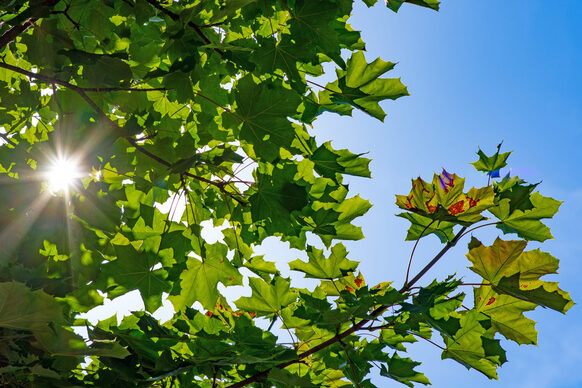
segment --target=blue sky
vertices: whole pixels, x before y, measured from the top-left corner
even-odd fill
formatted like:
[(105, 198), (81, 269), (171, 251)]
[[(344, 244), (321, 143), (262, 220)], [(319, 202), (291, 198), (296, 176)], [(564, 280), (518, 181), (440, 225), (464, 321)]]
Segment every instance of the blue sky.
[[(351, 191), (368, 199), (375, 205), (361, 221), (367, 240), (348, 244), (352, 259), (362, 260), (360, 267), (368, 283), (393, 280), (398, 286), (402, 283), (412, 243), (403, 241), (407, 225), (405, 220), (395, 217), (394, 194), (408, 194), (411, 179), (419, 175), (428, 179), (442, 167), (467, 178), (467, 186), (486, 185), (486, 178), (467, 163), (475, 161), (478, 146), (490, 154), (503, 139), (503, 150), (514, 150), (508, 162), (513, 174), (531, 182), (544, 181), (538, 186), (540, 193), (564, 201), (559, 214), (548, 223), (555, 238), (542, 247), (561, 260), (560, 275), (545, 279), (559, 282), (576, 302), (582, 302), (582, 248), (578, 242), (582, 212), (582, 150), (582, 2), (574, 0), (548, 1), (484, 1), (444, 0), (439, 13), (405, 4), (397, 15), (387, 10), (380, 3), (370, 11), (360, 2), (351, 21), (354, 28), (363, 31), (369, 62), (377, 57), (398, 63), (392, 77), (401, 77), (412, 95), (384, 105), (388, 116), (383, 124), (358, 112), (352, 119), (328, 114), (316, 122), (315, 129), (320, 142), (331, 139), (335, 148), (348, 148), (354, 152), (369, 152), (373, 179), (349, 178)], [(537, 388), (582, 387), (582, 375), (578, 372), (582, 359), (582, 313), (578, 304), (565, 315), (541, 308), (527, 315), (538, 322), (539, 346), (520, 346), (504, 342), (509, 362), (499, 369), (500, 381), (491, 381), (474, 371), (469, 371), (450, 360), (440, 360), (440, 350), (429, 344), (419, 344), (409, 348), (412, 358), (425, 363), (417, 369), (425, 373), (435, 386)], [(425, 282), (456, 272), (468, 279), (476, 279), (467, 269), (470, 262), (465, 258), (467, 239), (451, 250), (438, 266), (426, 275)], [(440, 245), (435, 236), (423, 240), (415, 255), (413, 273), (432, 257)], [(495, 235), (485, 230), (474, 235), (490, 244)], [(403, 386), (386, 380), (379, 380), (382, 387)], [(527, 249), (540, 246), (531, 242)], [(473, 296), (469, 288), (467, 300)]]

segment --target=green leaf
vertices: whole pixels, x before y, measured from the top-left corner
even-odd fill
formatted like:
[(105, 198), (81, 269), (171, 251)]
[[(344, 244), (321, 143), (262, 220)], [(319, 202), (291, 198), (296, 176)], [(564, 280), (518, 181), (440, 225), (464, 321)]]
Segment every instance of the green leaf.
[(557, 212), (562, 202), (549, 197), (545, 197), (536, 192), (529, 196), (532, 208), (527, 210), (521, 210), (517, 208), (512, 209), (511, 199), (507, 198), (500, 200), (497, 206), (491, 208), (490, 212), (502, 222), (497, 227), (505, 233), (515, 233), (519, 236), (527, 240), (543, 241), (553, 238), (548, 227), (539, 220), (546, 218), (552, 218)]
[(538, 277), (545, 273), (554, 273), (557, 269), (557, 261), (551, 255), (547, 254), (540, 255), (542, 262), (538, 264), (536, 254), (524, 255), (523, 252), (528, 243), (524, 241), (505, 241), (497, 238), (492, 246), (488, 247), (481, 245), (475, 247), (468, 252), (467, 257), (473, 265), (470, 269), (480, 275), (486, 280), (495, 285), (501, 278), (521, 272), (527, 273), (528, 270), (534, 271), (533, 274), (539, 274)]
[(296, 93), (284, 87), (280, 82), (272, 81), (258, 82), (252, 75), (247, 75), (238, 81), (234, 87), (237, 109), (233, 112), (242, 122), (242, 127), (240, 131), (240, 139), (252, 144), (257, 156), (264, 158), (269, 162), (279, 157), (279, 148), (289, 149), (296, 133), (287, 117), (295, 115), (300, 103), (300, 98)]
[(256, 191), (248, 199), (251, 206), (251, 213), (254, 221), (268, 220), (273, 231), (288, 232), (291, 225), (290, 218), (291, 212), (302, 209), (307, 203), (307, 194), (305, 188), (296, 184), (294, 178), (296, 171), (293, 166), (286, 165), (281, 168), (277, 167), (273, 170), (272, 175), (258, 173), (254, 190)]
[(351, 3), (347, 10), (344, 4), (339, 3), (329, 0), (322, 0), (317, 2), (302, 0), (296, 0), (294, 9), (292, 9), (293, 15), (289, 24), (291, 35), (298, 41), (305, 41), (311, 44), (341, 67), (345, 67), (345, 63), (341, 56), (341, 48), (361, 48), (359, 33), (347, 30), (345, 22), (340, 22), (336, 19), (340, 19), (351, 11)]
[(54, 297), (41, 290), (33, 291), (23, 283), (15, 282), (5, 282), (0, 284), (0, 323), (0, 327), (19, 330), (48, 330), (48, 323), (61, 323), (64, 319), (61, 307)]
[(386, 115), (378, 102), (388, 99), (394, 100), (401, 97), (408, 95), (407, 87), (401, 83), (400, 79), (394, 79), (378, 78), (378, 76), (392, 69), (394, 64), (377, 59), (369, 65), (366, 61), (363, 52), (358, 51), (351, 56), (347, 63), (347, 71), (338, 70), (338, 80), (327, 85), (325, 90), (319, 94), (320, 101), (323, 105), (336, 104), (349, 104), (361, 110), (382, 121)]
[(214, 310), (220, 295), (216, 285), (220, 282), (225, 286), (238, 285), (242, 285), (242, 276), (237, 269), (233, 267), (226, 256), (227, 252), (226, 246), (216, 242), (216, 244), (206, 246), (206, 257), (202, 260), (189, 256), (186, 264), (187, 268), (180, 276), (180, 284), (181, 290), (179, 295), (170, 295), (169, 298), (176, 309), (181, 310), (191, 306), (194, 302), (199, 301), (203, 307), (209, 310)]
[(260, 276), (266, 281), (270, 281), (270, 275), (278, 275), (279, 273), (276, 267), (274, 262), (266, 261), (263, 258), (263, 256), (254, 256), (249, 261), (244, 264), (244, 266), (254, 272)]
[(298, 259), (289, 263), (290, 269), (304, 272), (308, 278), (327, 279), (331, 280), (342, 277), (345, 273), (354, 271), (358, 267), (358, 262), (347, 260), (347, 251), (344, 245), (340, 243), (331, 248), (330, 256), (326, 258), (323, 251), (316, 249), (309, 245), (307, 251), (309, 259), (308, 264)]
[(296, 293), (290, 290), (290, 282), (282, 277), (276, 277), (270, 284), (261, 279), (255, 278), (249, 278), (249, 282), (252, 292), (252, 297), (242, 297), (234, 302), (239, 309), (257, 313), (257, 315), (266, 315), (277, 314), (285, 307), (294, 302), (297, 298)]
[(518, 299), (524, 300), (542, 306), (564, 313), (575, 304), (567, 293), (560, 289), (557, 282), (548, 282), (536, 280), (524, 280), (522, 274), (515, 274), (509, 277), (503, 277), (494, 288), (496, 291), (513, 296)]
[(402, 4), (407, 3), (413, 4), (433, 9), (438, 11), (439, 7), (440, 1), (436, 0), (386, 0), (386, 6), (395, 12), (397, 12)]
[(430, 381), (421, 373), (414, 370), (415, 367), (422, 363), (413, 361), (409, 358), (401, 358), (396, 353), (389, 359), (387, 370), (382, 364), (380, 373), (381, 375), (395, 380), (410, 387), (414, 386), (413, 382), (417, 382), (426, 385), (431, 385)]
[(347, 71), (345, 76), (346, 86), (353, 88), (358, 88), (377, 80), (380, 76), (394, 68), (395, 64), (393, 63), (384, 61), (379, 58), (368, 64), (362, 51), (356, 51), (347, 62)]
[(509, 212), (511, 214), (516, 210), (520, 210), (524, 211), (534, 209), (530, 199), (531, 194), (538, 184), (524, 185), (525, 182), (517, 177), (512, 177), (506, 176), (499, 182), (494, 182), (494, 187), (498, 200), (508, 199), (510, 207)]
[(457, 224), (444, 221), (435, 221), (415, 213), (401, 213), (396, 216), (404, 218), (410, 221), (411, 225), (407, 232), (406, 241), (414, 241), (420, 238), (431, 234), (435, 234), (443, 244), (444, 243), (451, 241), (454, 237), (453, 227)]
[(557, 273), (558, 265), (558, 260), (549, 254), (538, 250), (524, 251), (527, 244), (525, 241), (504, 241), (498, 238), (491, 247), (477, 246), (470, 250), (467, 256), (473, 265), (470, 269), (477, 273), (490, 282), (493, 288), (497, 293), (510, 295), (516, 298), (562, 312), (566, 311), (574, 304), (567, 293), (559, 289), (557, 283), (541, 281), (539, 277), (549, 274)]
[(356, 155), (345, 149), (339, 150), (334, 150), (329, 140), (316, 149), (314, 153), (310, 156), (310, 160), (314, 163), (314, 169), (320, 175), (337, 181), (338, 174), (345, 174), (366, 177), (372, 177), (369, 168), (370, 159), (360, 157), (361, 155)]
[(497, 152), (489, 158), (480, 148), (477, 153), (479, 157), (478, 161), (471, 163), (475, 168), (476, 170), (488, 173), (488, 175), (493, 177), (499, 175), (498, 172), (499, 170), (507, 165), (506, 161), (509, 156), (512, 152), (502, 153), (500, 155), (500, 150), (502, 143), (497, 146)]
[(260, 40), (260, 47), (255, 51), (251, 60), (259, 66), (261, 70), (267, 73), (274, 73), (277, 69), (281, 69), (289, 78), (292, 82), (302, 92), (305, 87), (305, 82), (299, 72), (297, 66), (297, 64), (311, 62), (316, 63), (317, 59), (315, 51), (308, 41), (304, 40), (295, 41), (290, 34), (283, 34), (281, 39), (277, 40), (270, 38)]
[(312, 382), (308, 379), (289, 372), (284, 369), (272, 368), (268, 375), (268, 379), (275, 381), (286, 386), (303, 387), (313, 387)]
[(501, 364), (505, 354), (498, 353), (496, 354), (488, 354), (483, 343), (489, 339), (485, 336), (486, 330), (481, 321), (486, 322), (486, 318), (476, 311), (469, 311), (462, 315), (460, 322), (462, 326), (452, 338), (443, 335), (443, 339), (446, 347), (442, 354), (442, 359), (450, 358), (454, 359), (468, 368), (474, 368), (486, 376), (491, 379), (497, 379), (496, 367)]
[(152, 312), (161, 306), (161, 297), (163, 292), (168, 292), (171, 288), (171, 284), (166, 280), (167, 272), (163, 269), (154, 269), (155, 261), (155, 256), (150, 253), (136, 251), (131, 245), (116, 245), (115, 248), (117, 259), (106, 264), (102, 268), (100, 279), (109, 287), (115, 287), (108, 293), (111, 298), (121, 295), (132, 290), (139, 290), (147, 310)]
[(537, 332), (534, 321), (524, 316), (523, 313), (537, 308), (536, 304), (516, 299), (509, 295), (496, 293), (491, 286), (482, 286), (474, 289), (475, 309), (487, 315), (491, 320), (492, 327), (508, 339), (514, 341), (519, 344), (537, 344)]

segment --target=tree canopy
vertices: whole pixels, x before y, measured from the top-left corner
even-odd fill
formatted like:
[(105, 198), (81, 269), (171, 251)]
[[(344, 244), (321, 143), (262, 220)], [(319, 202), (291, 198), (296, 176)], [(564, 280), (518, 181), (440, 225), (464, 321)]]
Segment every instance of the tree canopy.
[[(442, 356), (497, 379), (497, 367), (507, 362), (502, 338), (521, 344), (537, 344), (535, 322), (523, 314), (540, 306), (565, 313), (574, 303), (556, 283), (540, 279), (558, 270), (558, 260), (542, 249), (527, 249), (528, 241), (542, 242), (553, 237), (543, 220), (554, 217), (561, 202), (538, 193), (537, 186), (514, 176), (501, 177), (499, 170), (507, 165), (509, 152), (479, 150), (474, 168), (488, 177), (486, 187), (465, 189), (465, 179), (447, 171), (412, 180), (410, 192), (396, 195), (396, 204), (410, 224), (405, 240), (417, 241), (434, 234), (443, 246), (419, 273), (370, 285), (341, 241), (363, 239), (362, 229), (352, 222), (370, 209), (370, 202), (350, 192), (344, 176), (370, 177), (369, 158), (315, 139), (312, 130), (323, 113), (350, 115), (356, 109), (382, 121), (386, 115), (380, 102), (408, 95), (406, 85), (389, 74), (396, 64), (364, 56), (365, 43), (349, 23), (353, 0), (29, 0), (14, 0), (0, 6), (0, 197), (5, 206), (0, 207), (0, 383), (6, 386), (108, 386), (213, 387), (272, 386), (373, 387), (374, 373), (407, 385), (430, 383), (407, 353), (406, 344), (421, 340), (442, 348)], [(288, 262), (290, 270), (317, 283), (312, 289), (300, 288), (275, 265), (253, 252), (267, 237), (275, 237), (306, 253), (306, 258)], [(469, 284), (456, 275), (430, 282), (425, 274), (465, 236), (470, 267), (483, 281)], [(137, 290), (146, 308), (121, 319), (106, 317), (94, 325), (82, 316), (105, 301)], [(386, 0), (387, 8), (395, 12), (406, 2), (438, 11), (438, 0)], [(483, 227), (497, 228), (500, 237), (487, 247), (470, 233)], [(173, 309), (171, 318), (163, 322), (151, 315), (169, 301)], [(233, 298), (228, 288), (245, 285), (251, 295)], [(72, 184), (63, 180), (70, 165), (77, 165)], [(212, 226), (219, 229), (217, 242), (206, 237)], [(52, 184), (55, 175), (64, 181)]]

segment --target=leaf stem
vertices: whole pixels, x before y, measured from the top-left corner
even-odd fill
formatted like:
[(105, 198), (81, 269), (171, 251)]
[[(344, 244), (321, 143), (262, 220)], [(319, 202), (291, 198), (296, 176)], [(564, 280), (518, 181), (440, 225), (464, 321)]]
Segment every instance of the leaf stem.
[(295, 349), (298, 349), (298, 345), (296, 340), (292, 333), (284, 321), (282, 317), (278, 311), (276, 314), (281, 321), (284, 327), (288, 333), (292, 341), (293, 345)]
[(468, 227), (464, 226), (459, 232), (451, 241), (446, 244), (443, 248), (414, 278), (408, 282), (408, 281), (402, 286), (401, 293), (404, 289), (404, 291), (409, 290), (411, 286), (415, 284), (428, 270), (434, 266), (449, 249), (456, 245), (457, 241), (461, 238)]
[(193, 197), (190, 193), (182, 176), (181, 178), (182, 188), (186, 195), (187, 206), (190, 205), (190, 208), (194, 222), (194, 224), (198, 229), (196, 234), (199, 246), (200, 256), (203, 263), (205, 260), (203, 253), (203, 249), (201, 239), (201, 227), (197, 220), (194, 209), (193, 204)]
[(429, 224), (428, 223), (417, 239), (412, 250), (408, 264), (405, 280), (405, 284), (407, 284), (408, 283), (409, 275), (410, 270), (413, 257), (416, 248), (420, 240), (428, 229), (435, 221), (436, 220), (432, 220)]
[[(179, 15), (169, 10), (163, 6), (155, 0), (147, 0), (145, 1), (155, 8), (169, 17), (175, 22), (178, 22), (180, 19)], [(206, 36), (202, 31), (200, 27), (191, 21), (190, 20), (187, 24), (194, 29), (199, 36), (203, 39), (206, 44), (211, 44), (212, 42)], [(217, 48), (213, 49), (223, 57), (225, 53), (221, 50)]]
[(280, 2), (293, 18), (295, 18), (295, 16), (289, 7), (286, 3), (285, 0), (280, 0)]
[(11, 146), (16, 147), (17, 145), (17, 143), (16, 143), (4, 133), (0, 133), (0, 137), (8, 144), (13, 145)]
[[(303, 359), (319, 351), (328, 347), (359, 330), (363, 329), (366, 324), (370, 323), (374, 319), (363, 319), (346, 330), (304, 352), (300, 353), (296, 359), (277, 364), (276, 368), (281, 369), (299, 362)], [(460, 237), (468, 227), (463, 227), (455, 237), (449, 242), (443, 248), (414, 278), (400, 289), (398, 293), (405, 293), (433, 266), (438, 262), (446, 252), (456, 244)], [(228, 386), (227, 388), (238, 388), (243, 387), (254, 382), (262, 380), (268, 376), (270, 369), (258, 373), (234, 384)], [(371, 312), (369, 316), (377, 317), (392, 305), (382, 305)]]
[(480, 225), (470, 229), (464, 232), (459, 238), (459, 239), (465, 235), (477, 229), (487, 226), (495, 225), (503, 223), (500, 221), (495, 221), (497, 222), (493, 222)]
[(357, 376), (354, 368), (353, 363), (349, 355), (347, 347), (344, 342), (340, 340), (339, 342), (342, 346), (351, 370), (353, 376), (353, 380), (356, 384), (358, 388), (361, 388), (360, 382), (357, 380)]

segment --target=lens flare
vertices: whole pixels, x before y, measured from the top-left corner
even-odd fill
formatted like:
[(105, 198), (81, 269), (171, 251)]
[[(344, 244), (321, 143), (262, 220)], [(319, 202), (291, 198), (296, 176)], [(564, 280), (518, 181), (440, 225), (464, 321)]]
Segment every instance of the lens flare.
[(65, 158), (58, 158), (53, 164), (46, 174), (48, 188), (51, 193), (56, 194), (63, 192), (67, 192), (82, 175), (76, 160)]

